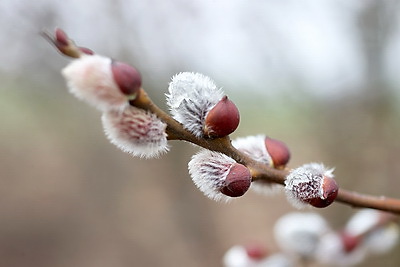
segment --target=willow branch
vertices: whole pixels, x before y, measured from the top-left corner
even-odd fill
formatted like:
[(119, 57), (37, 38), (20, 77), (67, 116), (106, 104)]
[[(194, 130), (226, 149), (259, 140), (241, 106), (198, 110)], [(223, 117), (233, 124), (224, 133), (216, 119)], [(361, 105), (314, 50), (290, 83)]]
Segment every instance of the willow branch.
[[(253, 181), (258, 180), (262, 180), (283, 185), (289, 170), (278, 170), (265, 165), (252, 159), (232, 146), (229, 136), (221, 138), (212, 139), (202, 138), (198, 138), (188, 131), (179, 123), (153, 103), (144, 90), (142, 89), (136, 99), (130, 102), (131, 105), (150, 111), (155, 114), (163, 121), (167, 124), (167, 132), (169, 140), (183, 140), (207, 149), (225, 154), (238, 162), (247, 166), (251, 172)], [(361, 208), (370, 208), (400, 214), (400, 200), (381, 196), (375, 196), (363, 194), (343, 189), (339, 189), (338, 195), (335, 201), (354, 207)]]

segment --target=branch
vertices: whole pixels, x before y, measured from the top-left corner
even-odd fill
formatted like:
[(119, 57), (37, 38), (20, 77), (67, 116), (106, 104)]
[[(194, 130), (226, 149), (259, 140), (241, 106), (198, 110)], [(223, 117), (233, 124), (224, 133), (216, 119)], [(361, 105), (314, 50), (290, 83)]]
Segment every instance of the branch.
[[(289, 170), (280, 170), (269, 167), (254, 160), (249, 157), (232, 146), (229, 136), (221, 138), (212, 139), (198, 138), (188, 131), (179, 123), (153, 103), (144, 90), (142, 88), (138, 98), (130, 102), (131, 105), (150, 111), (155, 114), (163, 121), (167, 124), (167, 132), (169, 140), (183, 140), (210, 150), (220, 152), (232, 158), (238, 162), (247, 166), (250, 170), (253, 181), (258, 180), (263, 180), (283, 185), (286, 177), (289, 173)], [(378, 197), (359, 193), (343, 189), (339, 189), (338, 195), (335, 201), (358, 208), (370, 208), (400, 214), (400, 199), (389, 198), (382, 196)]]
[[(233, 159), (237, 162), (246, 166), (250, 171), (252, 181), (261, 180), (284, 185), (285, 180), (290, 171), (287, 169), (280, 169), (272, 168), (253, 159), (238, 150), (232, 146), (229, 136), (218, 138), (199, 138), (187, 130), (179, 123), (153, 103), (144, 90), (140, 88), (141, 80), (140, 76), (135, 69), (126, 65), (114, 62), (113, 65), (116, 69), (118, 76), (114, 77), (123, 94), (125, 95), (115, 95), (113, 96), (126, 102), (126, 94), (129, 100), (132, 95), (134, 99), (128, 102), (133, 106), (149, 111), (156, 115), (162, 121), (167, 124), (166, 132), (168, 136), (168, 140), (183, 140), (197, 145), (206, 149), (223, 153)], [(335, 201), (355, 207), (371, 208), (391, 212), (396, 214), (400, 214), (400, 200), (391, 198), (371, 196), (349, 191), (340, 188)], [(60, 29), (56, 29), (54, 36), (46, 32), (42, 32), (43, 37), (55, 46), (59, 52), (69, 57), (78, 58), (85, 54), (92, 55), (93, 53), (90, 49), (76, 46), (74, 42)]]

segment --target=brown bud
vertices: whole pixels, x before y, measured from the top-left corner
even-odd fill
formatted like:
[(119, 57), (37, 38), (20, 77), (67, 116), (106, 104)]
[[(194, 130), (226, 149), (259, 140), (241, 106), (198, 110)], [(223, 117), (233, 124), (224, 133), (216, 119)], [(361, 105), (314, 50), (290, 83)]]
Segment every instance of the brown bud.
[(125, 63), (116, 61), (113, 61), (111, 65), (113, 76), (116, 83), (120, 89), (122, 93), (129, 96), (134, 95), (138, 92), (141, 87), (142, 82), (140, 73), (133, 67)]
[(231, 197), (239, 197), (243, 195), (244, 195), (249, 188), (251, 184), (251, 176), (250, 172), (248, 168), (241, 164), (235, 163), (231, 167), (227, 176), (224, 182), (224, 186), (222, 187), (220, 191), (224, 194)]
[(290, 153), (289, 149), (286, 145), (286, 144), (281, 141), (267, 137), (266, 136), (265, 141), (266, 149), (271, 157), (273, 164), (274, 168), (280, 169), (284, 168), (290, 159)]
[(227, 96), (224, 96), (208, 113), (205, 119), (204, 132), (205, 135), (212, 138), (223, 137), (228, 135), (235, 131), (239, 124), (240, 118), (239, 112), (236, 106), (233, 102), (229, 100)]
[(323, 208), (329, 206), (336, 198), (338, 194), (339, 189), (337, 184), (335, 180), (334, 179), (330, 177), (324, 176), (323, 179), (321, 186), (321, 197), (309, 199), (305, 201), (307, 202), (311, 205), (318, 208)]

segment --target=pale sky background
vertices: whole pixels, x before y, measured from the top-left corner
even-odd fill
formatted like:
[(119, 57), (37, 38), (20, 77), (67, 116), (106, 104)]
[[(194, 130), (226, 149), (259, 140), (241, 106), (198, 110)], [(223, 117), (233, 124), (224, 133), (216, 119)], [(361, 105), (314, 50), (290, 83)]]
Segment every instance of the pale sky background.
[[(269, 95), (282, 90), (294, 90), (299, 87), (315, 96), (331, 97), (355, 92), (362, 87), (366, 75), (364, 54), (361, 48), (364, 42), (360, 37), (357, 16), (374, 1), (338, 0), (315, 0), (257, 1), (231, 0), (185, 1), (181, 0), (171, 1), (154, 0), (146, 1), (115, 1), (79, 0), (61, 1), (39, 0), (35, 1), (19, 0), (1, 0), (0, 5), (0, 24), (2, 35), (0, 39), (1, 52), (0, 71), (22, 74), (28, 60), (50, 61), (56, 57), (48, 46), (47, 54), (43, 47), (40, 60), (32, 49), (47, 45), (37, 37), (37, 32), (44, 28), (51, 30), (57, 26), (62, 27), (80, 44), (91, 48), (99, 53), (114, 57), (127, 54), (131, 56), (129, 64), (144, 66), (154, 77), (172, 75), (176, 72), (188, 70), (202, 72), (223, 83), (217, 85), (234, 90), (245, 88), (262, 91)], [(385, 44), (384, 73), (389, 81), (399, 84), (400, 28), (396, 13), (390, 22), (393, 34)], [(396, 1), (381, 1), (385, 9), (392, 10), (398, 6)], [(373, 41), (380, 43), (379, 36), (373, 36)], [(35, 71), (47, 72), (39, 67)]]

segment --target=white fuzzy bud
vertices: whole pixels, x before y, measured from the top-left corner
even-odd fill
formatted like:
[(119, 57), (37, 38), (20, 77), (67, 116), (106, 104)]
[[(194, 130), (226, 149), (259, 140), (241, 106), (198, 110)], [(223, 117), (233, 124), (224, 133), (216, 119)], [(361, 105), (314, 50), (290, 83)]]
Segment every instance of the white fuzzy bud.
[(292, 259), (291, 259), (286, 255), (282, 253), (277, 253), (269, 256), (261, 263), (260, 267), (293, 267), (297, 266), (293, 261)]
[(223, 263), (224, 267), (246, 267), (257, 266), (259, 265), (255, 265), (260, 261), (252, 260), (248, 255), (245, 247), (238, 245), (231, 247), (225, 254), (223, 258)]
[(383, 217), (389, 215), (377, 210), (369, 209), (362, 209), (353, 215), (350, 219), (345, 228), (346, 232), (356, 236), (359, 235), (363, 235), (362, 244), (367, 250), (373, 253), (378, 254), (382, 254), (387, 252), (393, 248), (397, 244), (399, 237), (399, 226), (395, 223), (390, 221), (381, 225), (380, 224)]
[(70, 92), (78, 98), (88, 103), (102, 111), (113, 109), (123, 110), (128, 104), (128, 100), (127, 96), (123, 94), (114, 79), (111, 67), (111, 60), (110, 58), (98, 55), (84, 55), (79, 58), (74, 60), (62, 70), (62, 73), (67, 82), (68, 87)]
[(353, 266), (361, 263), (369, 254), (379, 254), (386, 253), (396, 245), (399, 237), (399, 229), (398, 225), (390, 220), (391, 215), (377, 210), (369, 209), (362, 209), (352, 216), (346, 225), (343, 231), (326, 235), (322, 239), (317, 251), (317, 260), (324, 264), (333, 264), (339, 266)]
[[(254, 136), (249, 136), (245, 137), (237, 138), (232, 141), (232, 145), (239, 150), (247, 155), (254, 160), (271, 167), (273, 166), (272, 159), (270, 155), (267, 150), (265, 143), (266, 135), (256, 135)], [(279, 191), (281, 187), (274, 183), (267, 182), (263, 180), (258, 181), (254, 181), (250, 188), (256, 192), (261, 194), (270, 195)]]
[(388, 252), (394, 248), (398, 244), (399, 238), (399, 225), (393, 222), (392, 222), (384, 226), (374, 230), (370, 234), (365, 237), (363, 241), (364, 245), (369, 252), (376, 254), (383, 254)]
[(351, 217), (347, 223), (345, 228), (346, 232), (348, 232), (354, 235), (359, 235), (363, 234), (373, 228), (379, 222), (380, 218), (381, 212), (371, 209), (362, 209), (357, 212)]
[(173, 118), (179, 122), (188, 130), (198, 137), (202, 137), (204, 124), (207, 113), (222, 99), (223, 93), (221, 89), (217, 88), (213, 81), (208, 77), (199, 73), (183, 72), (174, 76), (169, 85), (167, 97), (167, 104), (169, 107)]
[(188, 165), (190, 175), (194, 183), (201, 192), (211, 199), (218, 201), (223, 200), (227, 201), (231, 199), (231, 197), (238, 197), (244, 194), (250, 186), (251, 182), (251, 178), (250, 171), (243, 165), (236, 163), (236, 161), (224, 154), (203, 149), (192, 157), (192, 158)]
[(314, 258), (315, 249), (319, 246), (321, 236), (331, 230), (324, 219), (316, 213), (302, 213), (294, 212), (285, 215), (276, 222), (274, 229), (274, 234), (277, 242), (283, 251), (297, 258), (309, 259)]
[(279, 254), (265, 255), (264, 257), (258, 258), (251, 257), (251, 256), (245, 246), (236, 245), (230, 248), (225, 254), (223, 258), (223, 263), (224, 267), (293, 267), (295, 266), (287, 256), (283, 254)]
[(331, 204), (337, 196), (338, 191), (338, 187), (333, 178), (333, 169), (327, 169), (323, 164), (311, 163), (302, 166), (291, 171), (285, 180), (285, 191), (289, 201), (296, 207), (300, 208), (304, 207), (307, 203), (317, 207), (325, 207)]
[(246, 154), (253, 159), (271, 167), (273, 166), (272, 160), (270, 155), (267, 150), (265, 143), (266, 136), (264, 135), (256, 135), (254, 136), (250, 136), (238, 138), (232, 141), (232, 145), (236, 148), (242, 152)]
[(330, 266), (353, 266), (358, 264), (365, 260), (367, 254), (367, 250), (362, 246), (357, 246), (350, 251), (346, 251), (346, 248), (342, 238), (339, 234), (335, 232), (331, 232), (321, 237), (319, 245), (316, 249), (316, 260), (320, 263)]
[(164, 123), (153, 114), (149, 112), (132, 106), (128, 106), (123, 111), (111, 110), (103, 113), (102, 120), (105, 133), (110, 141), (122, 150), (136, 156), (147, 158), (157, 157), (157, 156), (168, 151), (167, 136), (165, 131), (166, 129), (166, 124)]

